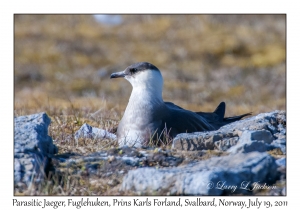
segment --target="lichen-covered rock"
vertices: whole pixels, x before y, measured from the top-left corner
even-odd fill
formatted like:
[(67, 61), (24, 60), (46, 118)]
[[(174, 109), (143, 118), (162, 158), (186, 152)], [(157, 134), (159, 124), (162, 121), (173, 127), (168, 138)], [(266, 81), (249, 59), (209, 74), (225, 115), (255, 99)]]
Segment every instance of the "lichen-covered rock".
[(109, 139), (116, 140), (116, 135), (113, 134), (105, 130), (94, 127), (91, 126), (85, 123), (81, 127), (75, 134), (75, 140), (79, 141), (77, 140), (80, 138), (98, 139), (105, 139), (103, 138)]
[(275, 159), (266, 153), (253, 152), (245, 154), (241, 153), (231, 155), (223, 157), (215, 157), (207, 160), (194, 163), (185, 166), (167, 169), (141, 168), (135, 170), (131, 170), (124, 178), (121, 188), (122, 191), (127, 191), (142, 195), (162, 195), (220, 195), (243, 194), (250, 194), (253, 187), (253, 184), (258, 183), (262, 185), (266, 182), (266, 185), (271, 184), (276, 180), (278, 174)]
[(269, 150), (273, 148), (270, 144), (274, 139), (274, 138), (271, 133), (267, 130), (257, 130), (251, 131), (245, 130), (240, 137), (238, 143), (234, 146), (233, 146), (227, 151), (233, 153), (241, 152), (246, 153), (256, 151), (260, 152), (264, 152)]
[(245, 131), (243, 132), (241, 138), (240, 136), (240, 141), (246, 142), (247, 141), (255, 141), (253, 140), (261, 141), (265, 143), (270, 144), (274, 139), (270, 131), (266, 130), (256, 130), (252, 131)]
[(119, 171), (127, 171), (137, 167), (153, 166), (157, 165), (163, 167), (175, 167), (179, 165), (182, 161), (182, 157), (176, 157), (169, 153), (164, 151), (144, 150), (139, 150), (139, 151), (135, 148), (126, 146), (118, 148), (112, 149), (105, 151), (101, 151), (85, 155), (74, 154), (70, 155), (56, 155), (53, 159), (54, 164), (57, 172), (62, 172), (68, 170), (72, 173), (80, 176), (87, 173), (91, 176), (99, 176), (100, 173), (102, 177), (103, 176), (110, 175), (113, 173), (119, 173)]
[[(81, 183), (90, 184), (95, 191), (101, 189), (112, 188), (115, 194), (106, 195), (126, 195), (130, 194), (145, 195), (229, 195), (236, 194), (267, 195), (285, 195), (286, 169), (285, 153), (286, 149), (286, 124), (284, 111), (274, 111), (274, 112), (262, 114), (224, 126), (217, 131), (180, 134), (175, 138), (171, 149), (167, 147), (146, 146), (142, 148), (136, 148), (127, 146), (107, 148), (90, 154), (80, 147), (62, 154), (55, 154), (57, 149), (48, 135), (49, 117), (44, 113), (15, 118), (15, 152), (14, 157), (15, 192), (24, 192), (25, 184), (29, 190), (29, 184), (33, 181), (39, 184), (46, 184), (49, 182), (42, 182), (45, 174), (50, 173), (55, 183), (62, 186), (64, 178), (61, 183), (56, 183), (56, 178), (67, 177), (73, 180), (72, 184)], [(92, 139), (110, 139), (115, 142), (115, 135), (103, 130), (85, 124), (75, 135), (75, 139), (85, 138)], [(256, 182), (260, 185), (264, 184), (272, 186), (275, 182), (276, 189), (257, 191), (251, 191)], [(69, 193), (74, 195), (78, 192), (73, 191)], [(275, 149), (268, 154), (264, 152)]]
[[(173, 140), (172, 148), (189, 151), (218, 149), (222, 151), (241, 152), (246, 152), (257, 151), (263, 152), (275, 148), (280, 148), (284, 154), (285, 153), (286, 119), (284, 111), (274, 111), (269, 113), (265, 113), (232, 123), (222, 127), (219, 130), (207, 132), (201, 132), (178, 134)], [(234, 146), (236, 148), (230, 148)]]
[(57, 147), (53, 143), (52, 138), (48, 134), (48, 127), (51, 121), (45, 112), (31, 115), (18, 117), (14, 118), (14, 163), (15, 161), (14, 170), (14, 183), (23, 182), (28, 185), (31, 181), (36, 180), (43, 178), (45, 171), (45, 169), (48, 165), (49, 161), (49, 157), (57, 152)]
[(286, 139), (284, 135), (281, 139), (274, 140), (271, 144), (271, 146), (273, 146), (274, 148), (278, 148), (283, 152), (281, 153), (286, 154)]
[(284, 158), (281, 158), (277, 160), (276, 161), (277, 165), (284, 167), (286, 167), (286, 157), (282, 157)]
[(237, 152), (247, 153), (255, 151), (260, 152), (264, 152), (273, 149), (271, 146), (261, 141), (253, 140), (255, 141), (244, 142), (240, 142), (236, 145), (232, 147), (228, 150), (228, 152), (233, 153), (239, 153)]

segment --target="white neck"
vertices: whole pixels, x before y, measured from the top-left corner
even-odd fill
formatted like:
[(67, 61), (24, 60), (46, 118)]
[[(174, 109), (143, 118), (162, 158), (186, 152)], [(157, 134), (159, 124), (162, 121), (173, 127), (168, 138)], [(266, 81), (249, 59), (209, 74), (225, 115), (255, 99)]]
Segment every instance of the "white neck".
[(146, 88), (136, 87), (134, 88), (133, 88), (129, 101), (129, 103), (133, 103), (132, 102), (136, 104), (138, 100), (138, 102), (143, 104), (146, 103), (152, 104), (159, 103), (163, 103), (162, 94), (162, 89), (155, 87), (157, 88)]
[(132, 102), (132, 100), (136, 100), (150, 103), (155, 103), (159, 102), (163, 103), (162, 95), (163, 87), (163, 79), (160, 72), (158, 71), (151, 70), (147, 70), (145, 71), (140, 73), (134, 77), (135, 76), (128, 78), (124, 77), (132, 84), (133, 89), (130, 98), (129, 102)]

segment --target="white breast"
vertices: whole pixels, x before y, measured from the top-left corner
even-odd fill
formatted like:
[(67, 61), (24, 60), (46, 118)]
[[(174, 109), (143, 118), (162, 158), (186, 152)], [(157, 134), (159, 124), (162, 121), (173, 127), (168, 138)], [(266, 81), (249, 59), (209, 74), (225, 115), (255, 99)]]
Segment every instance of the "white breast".
[(161, 109), (165, 107), (162, 97), (163, 79), (159, 71), (151, 70), (145, 70), (134, 75), (125, 77), (132, 85), (133, 89), (127, 106), (123, 117), (119, 125), (118, 130), (118, 140), (120, 146), (124, 145), (140, 147), (145, 144), (147, 144), (149, 140), (159, 125), (160, 125), (161, 121), (156, 115), (157, 113), (161, 113)]

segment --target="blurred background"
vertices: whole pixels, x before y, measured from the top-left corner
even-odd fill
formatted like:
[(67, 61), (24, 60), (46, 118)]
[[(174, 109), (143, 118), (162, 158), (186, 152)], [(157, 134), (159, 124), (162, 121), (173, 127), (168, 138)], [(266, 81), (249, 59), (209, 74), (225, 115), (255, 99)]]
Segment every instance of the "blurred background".
[(227, 103), (226, 116), (236, 115), (251, 112), (255, 115), (262, 112), (269, 112), (277, 109), (286, 110), (286, 15), (280, 15), (14, 15), (14, 95), (15, 100), (14, 115), (18, 116), (45, 111), (50, 117), (61, 116), (76, 116), (76, 120), (96, 114), (105, 119), (119, 121), (124, 113), (131, 91), (131, 85), (124, 79), (110, 79), (110, 73), (124, 70), (127, 66), (137, 62), (146, 61), (152, 63), (160, 69), (164, 78), (164, 88), (163, 97), (165, 101), (171, 101), (184, 108), (196, 111), (213, 111), (222, 100)]

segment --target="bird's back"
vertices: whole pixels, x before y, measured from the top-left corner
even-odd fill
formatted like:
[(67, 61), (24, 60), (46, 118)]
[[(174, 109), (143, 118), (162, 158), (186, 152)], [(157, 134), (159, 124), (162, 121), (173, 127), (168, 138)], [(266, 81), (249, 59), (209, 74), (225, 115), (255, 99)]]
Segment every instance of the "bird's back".
[(166, 105), (168, 109), (168, 113), (163, 120), (165, 124), (162, 126), (166, 126), (170, 131), (170, 133), (171, 137), (175, 137), (177, 134), (182, 133), (189, 133), (199, 131), (206, 131), (215, 130), (216, 128), (213, 124), (209, 123), (209, 122), (205, 117), (198, 114), (194, 112), (187, 110), (184, 109), (170, 102), (165, 102), (165, 106)]
[(170, 131), (170, 136), (173, 137), (180, 133), (186, 133), (206, 131), (210, 131), (219, 129), (220, 127), (232, 122), (239, 120), (245, 116), (250, 115), (249, 113), (243, 115), (226, 118), (224, 118), (225, 112), (226, 107), (224, 102), (221, 102), (214, 112), (193, 112), (182, 108), (170, 102), (165, 102), (169, 112), (167, 116), (162, 121), (166, 123), (161, 126), (166, 126)]

